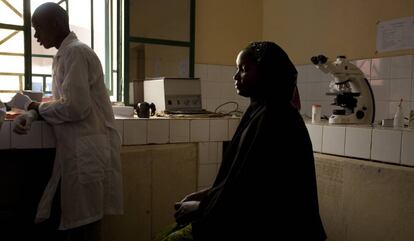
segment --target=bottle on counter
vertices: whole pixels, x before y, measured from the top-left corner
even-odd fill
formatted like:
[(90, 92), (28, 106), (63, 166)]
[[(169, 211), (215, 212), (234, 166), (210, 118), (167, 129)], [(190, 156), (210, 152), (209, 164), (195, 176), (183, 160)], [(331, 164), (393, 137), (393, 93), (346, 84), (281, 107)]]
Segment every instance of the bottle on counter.
[(401, 98), (399, 105), (397, 107), (396, 114), (395, 112), (393, 123), (393, 127), (396, 128), (403, 128), (404, 126), (404, 117), (403, 113), (402, 106), (403, 99)]
[(315, 105), (312, 105), (312, 123), (319, 123), (321, 120), (321, 105), (317, 104), (313, 104)]

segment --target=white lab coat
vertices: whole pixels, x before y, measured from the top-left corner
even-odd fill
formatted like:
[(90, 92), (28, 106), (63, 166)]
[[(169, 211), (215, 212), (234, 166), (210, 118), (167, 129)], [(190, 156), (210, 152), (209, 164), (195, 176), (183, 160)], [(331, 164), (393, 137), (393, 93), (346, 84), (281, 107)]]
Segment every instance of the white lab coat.
[(104, 83), (102, 67), (98, 58), (92, 49), (78, 40), (76, 36), (72, 31), (63, 41), (53, 61), (53, 93), (54, 101), (43, 103), (39, 106), (39, 113), (53, 128), (56, 139), (56, 155), (52, 175), (45, 189), (39, 204), (35, 222), (41, 222), (49, 217), (52, 202), (60, 179), (61, 183), (61, 208), (62, 212), (59, 229), (64, 230), (73, 228), (99, 220), (106, 214), (123, 214), (122, 182), (120, 156), (120, 137), (115, 127), (115, 122), (109, 97)]

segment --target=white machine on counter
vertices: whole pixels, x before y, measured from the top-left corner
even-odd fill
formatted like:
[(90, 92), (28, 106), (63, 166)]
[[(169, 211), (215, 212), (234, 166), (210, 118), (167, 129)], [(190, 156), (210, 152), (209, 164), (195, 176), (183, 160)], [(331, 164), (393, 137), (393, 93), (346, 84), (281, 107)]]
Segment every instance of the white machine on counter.
[(338, 109), (334, 109), (332, 114), (329, 118), (329, 123), (336, 124), (370, 124), (374, 122), (375, 114), (375, 105), (374, 96), (370, 85), (363, 73), (358, 67), (348, 61), (345, 56), (338, 56), (334, 62), (327, 62), (328, 58), (323, 55), (311, 57), (312, 63), (323, 72), (327, 74), (331, 74), (333, 78), (329, 85), (330, 89), (327, 95), (332, 95), (336, 96), (332, 104), (341, 107)]
[(202, 109), (201, 96), (201, 84), (199, 78), (174, 78), (160, 77), (158, 78), (149, 78), (144, 80), (144, 101), (150, 103), (154, 103), (156, 107), (157, 111), (162, 111), (166, 113), (202, 113), (206, 111)]

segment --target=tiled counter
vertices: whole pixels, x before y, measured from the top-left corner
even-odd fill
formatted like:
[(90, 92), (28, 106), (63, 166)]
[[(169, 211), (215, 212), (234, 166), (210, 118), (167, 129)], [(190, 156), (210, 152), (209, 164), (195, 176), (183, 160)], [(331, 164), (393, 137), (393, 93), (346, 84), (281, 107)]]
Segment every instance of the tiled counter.
[[(116, 119), (116, 126), (122, 138), (123, 145), (165, 144), (168, 143), (205, 142), (221, 142), (230, 140), (234, 133), (239, 122), (239, 118), (200, 118), (196, 119), (184, 118), (171, 119), (165, 118), (152, 118), (148, 119), (130, 118), (123, 118), (121, 119)], [(37, 121), (33, 123), (30, 132), (26, 135), (20, 135), (16, 134), (12, 131), (13, 127), (12, 121), (5, 121), (0, 131), (0, 149), (26, 149), (49, 148), (54, 147), (55, 140), (51, 126), (42, 121)]]
[[(239, 123), (239, 118), (201, 118), (197, 119), (185, 118), (178, 118), (174, 119), (160, 118), (141, 119), (137, 118), (123, 118), (121, 119), (116, 119), (116, 126), (122, 138), (122, 142), (124, 146), (155, 144), (182, 143), (198, 143), (199, 147), (198, 175), (198, 188), (202, 188), (210, 186), (213, 182), (221, 162), (222, 150), (222, 143), (231, 139)], [(5, 121), (0, 132), (0, 149), (28, 149), (51, 148), (55, 147), (55, 139), (51, 126), (43, 121), (37, 121), (32, 124), (31, 131), (26, 135), (17, 135), (12, 131), (13, 127), (12, 121)]]
[[(143, 119), (132, 118), (128, 119), (116, 119), (117, 128), (122, 137), (123, 146), (154, 144), (183, 143), (195, 142), (199, 144), (198, 181), (198, 187), (202, 188), (211, 185), (221, 162), (223, 142), (231, 139), (239, 122), (239, 118), (173, 119), (165, 119), (157, 118)], [(364, 126), (342, 125), (314, 124), (306, 123), (315, 152), (365, 159), (410, 166), (414, 166), (414, 129), (399, 129)], [(49, 148), (54, 147), (55, 141), (51, 127), (43, 121), (34, 122), (28, 135), (18, 135), (12, 132), (12, 122), (6, 121), (3, 125), (0, 132), (0, 149), (26, 149)]]
[(372, 160), (403, 165), (414, 166), (414, 129), (403, 128), (399, 129), (380, 127), (349, 125), (340, 125), (316, 124), (306, 123), (312, 142), (314, 151), (316, 152)]

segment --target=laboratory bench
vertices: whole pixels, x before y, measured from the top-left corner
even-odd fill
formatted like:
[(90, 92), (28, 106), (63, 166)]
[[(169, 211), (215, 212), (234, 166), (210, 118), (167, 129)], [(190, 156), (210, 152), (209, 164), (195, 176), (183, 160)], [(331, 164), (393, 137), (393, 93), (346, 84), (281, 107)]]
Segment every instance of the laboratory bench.
[(312, 143), (314, 152), (361, 159), (369, 161), (383, 162), (395, 165), (414, 166), (414, 138), (414, 129), (410, 128), (401, 128), (383, 127), (379, 125), (349, 125), (330, 124), (327, 122), (313, 123), (307, 120), (306, 124)]
[[(236, 129), (240, 119), (239, 117), (196, 118), (158, 118), (116, 117), (116, 127), (121, 136), (122, 144), (127, 146), (132, 145), (158, 144), (177, 143), (189, 143), (227, 141), (231, 139)], [(55, 139), (52, 128), (50, 125), (43, 121), (36, 121), (32, 123), (32, 127), (27, 135), (19, 135), (13, 132), (13, 122), (6, 120), (3, 124), (0, 133), (0, 150), (9, 149), (30, 149), (55, 148)]]
[[(328, 234), (334, 240), (346, 240), (345, 237), (375, 239), (380, 232), (382, 236), (388, 234), (381, 231), (391, 227), (398, 240), (413, 240), (414, 234), (407, 227), (413, 225), (412, 204), (414, 197), (411, 191), (414, 186), (414, 130), (406, 128), (398, 129), (364, 125), (331, 125), (325, 122), (313, 123), (306, 121), (315, 154), (315, 160), (321, 216)], [(167, 224), (173, 221), (173, 212), (172, 204), (188, 193), (210, 186), (219, 167), (224, 145), (232, 138), (240, 119), (228, 117), (222, 118), (125, 118), (118, 117), (115, 122), (122, 139), (121, 156), (124, 180), (124, 196), (125, 214), (121, 216), (107, 216), (102, 223), (106, 239), (139, 240), (150, 241)], [(12, 122), (6, 120), (0, 133), (0, 151), (2, 155), (1, 182), (2, 198), (0, 202), (0, 228), (23, 223), (29, 229), (37, 202), (50, 174), (54, 155), (55, 140), (51, 126), (42, 121), (35, 121), (28, 135), (22, 136), (12, 133)]]
[[(173, 203), (180, 200), (187, 194), (211, 185), (221, 161), (223, 143), (229, 141), (233, 135), (239, 122), (239, 118), (226, 117), (216, 118), (132, 118), (116, 117), (116, 127), (122, 139), (121, 158), (124, 182), (124, 216), (107, 216), (102, 223), (105, 240), (120, 238), (124, 240), (135, 240), (136, 236), (141, 240), (151, 241), (160, 230), (173, 221)], [(2, 193), (0, 203), (0, 231), (7, 231), (15, 234), (16, 241), (25, 239), (27, 235), (32, 234), (35, 226), (33, 222), (37, 205), (51, 172), (55, 150), (55, 139), (52, 127), (43, 121), (34, 121), (28, 135), (18, 135), (13, 132), (13, 121), (7, 120), (3, 123), (0, 133), (0, 152), (1, 158), (0, 179), (0, 189)]]

